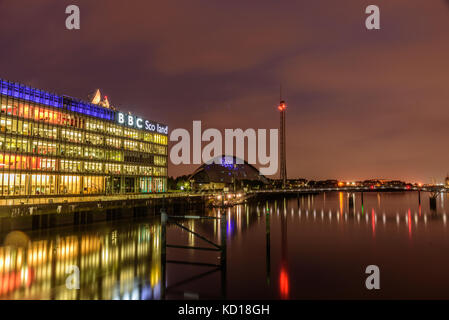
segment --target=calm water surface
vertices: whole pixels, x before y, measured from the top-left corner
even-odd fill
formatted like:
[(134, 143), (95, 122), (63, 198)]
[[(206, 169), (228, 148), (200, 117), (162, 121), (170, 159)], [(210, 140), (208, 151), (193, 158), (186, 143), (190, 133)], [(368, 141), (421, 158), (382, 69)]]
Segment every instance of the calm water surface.
[[(337, 192), (286, 199), (280, 198), (224, 210), (210, 209), (206, 215), (227, 214), (227, 256), (226, 271), (213, 267), (166, 263), (166, 285), (162, 287), (163, 271), (161, 260), (160, 217), (136, 220), (123, 220), (80, 227), (69, 227), (37, 232), (15, 232), (1, 235), (0, 260), (0, 299), (161, 299), (164, 293), (166, 299), (334, 299), (361, 298), (365, 299), (392, 298), (449, 298), (449, 242), (446, 212), (449, 201), (448, 195), (439, 195), (436, 208), (430, 209), (428, 194), (422, 193), (420, 206), (417, 193), (364, 193), (362, 206), (360, 194), (356, 194), (354, 204), (350, 206), (350, 194)], [(167, 248), (167, 260), (220, 264), (220, 254), (216, 252)], [(181, 224), (219, 244), (222, 236), (219, 220), (179, 220)], [(177, 245), (211, 247), (211, 245), (170, 223), (167, 227), (167, 243)], [(365, 287), (365, 268), (372, 264), (380, 266), (380, 290), (368, 291)], [(80, 266), (80, 290), (70, 290), (66, 288), (67, 268), (72, 265)]]

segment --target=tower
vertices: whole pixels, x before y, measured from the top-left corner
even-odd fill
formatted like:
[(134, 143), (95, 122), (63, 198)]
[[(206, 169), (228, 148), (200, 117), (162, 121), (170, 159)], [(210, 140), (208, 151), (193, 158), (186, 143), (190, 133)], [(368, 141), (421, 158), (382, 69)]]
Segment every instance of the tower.
[(278, 109), (280, 112), (280, 138), (279, 136), (280, 142), (280, 178), (282, 182), (282, 187), (285, 188), (286, 184), (287, 177), (286, 164), (286, 135), (285, 120), (286, 106), (287, 108), (285, 101), (281, 100)]

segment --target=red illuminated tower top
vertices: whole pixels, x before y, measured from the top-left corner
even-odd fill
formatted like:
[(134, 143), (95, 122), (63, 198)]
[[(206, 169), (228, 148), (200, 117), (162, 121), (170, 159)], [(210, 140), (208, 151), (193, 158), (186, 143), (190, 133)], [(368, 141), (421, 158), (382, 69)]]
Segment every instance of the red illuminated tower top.
[(287, 106), (286, 105), (285, 101), (280, 101), (280, 103), (278, 107), (278, 110), (281, 111), (285, 111)]
[(281, 100), (278, 109), (280, 112), (280, 178), (282, 182), (282, 187), (285, 188), (286, 186), (287, 175), (286, 168), (286, 138), (285, 115), (287, 106), (284, 100)]

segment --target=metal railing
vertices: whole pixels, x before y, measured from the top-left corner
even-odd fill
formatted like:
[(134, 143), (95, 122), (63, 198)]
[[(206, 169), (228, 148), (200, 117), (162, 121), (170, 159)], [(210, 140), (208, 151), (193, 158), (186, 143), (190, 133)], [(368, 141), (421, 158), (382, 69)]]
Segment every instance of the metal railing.
[[(203, 278), (218, 271), (221, 273), (221, 294), (222, 298), (226, 298), (226, 254), (227, 248), (226, 225), (227, 223), (226, 214), (224, 214), (219, 217), (201, 216), (185, 215), (181, 216), (169, 215), (166, 213), (164, 207), (161, 210), (161, 259), (162, 281), (162, 288), (161, 295), (162, 299), (165, 299), (167, 293), (181, 293), (173, 290), (181, 286)], [(167, 248), (171, 248), (189, 250), (195, 250), (220, 252), (220, 264), (190, 261), (180, 260), (167, 260)], [(220, 220), (221, 241), (220, 245), (215, 243), (204, 236), (186, 227), (177, 221), (181, 219), (194, 220)], [(204, 267), (211, 267), (212, 269), (189, 278), (167, 286), (166, 279), (166, 264), (177, 264), (190, 265)], [(211, 245), (213, 247), (192, 246), (172, 244), (167, 244), (167, 233), (166, 226), (170, 219), (171, 223), (181, 229), (188, 232), (194, 236)]]

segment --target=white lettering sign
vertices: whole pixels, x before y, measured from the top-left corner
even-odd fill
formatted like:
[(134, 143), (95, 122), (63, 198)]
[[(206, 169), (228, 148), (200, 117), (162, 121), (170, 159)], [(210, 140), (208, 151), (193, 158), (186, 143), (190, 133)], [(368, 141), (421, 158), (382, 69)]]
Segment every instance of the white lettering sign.
[(168, 135), (168, 126), (166, 126), (158, 124), (154, 124), (147, 120), (120, 112), (117, 112), (116, 117), (116, 121), (118, 124), (139, 129), (143, 129), (148, 131), (155, 132), (163, 134)]

